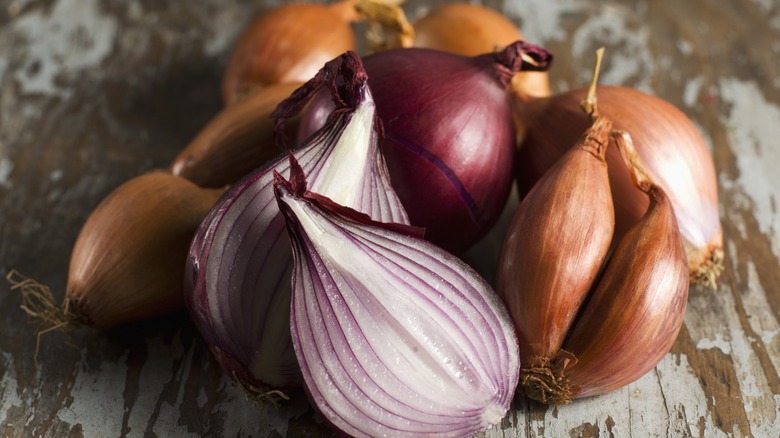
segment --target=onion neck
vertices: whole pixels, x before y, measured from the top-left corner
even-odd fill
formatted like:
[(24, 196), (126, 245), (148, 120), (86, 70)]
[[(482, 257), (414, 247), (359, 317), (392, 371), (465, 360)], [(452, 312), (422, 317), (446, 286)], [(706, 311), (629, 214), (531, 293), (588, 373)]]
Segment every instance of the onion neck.
[(503, 50), (479, 56), (474, 59), (492, 62), (496, 67), (496, 72), (503, 88), (507, 87), (515, 74), (521, 71), (547, 71), (551, 65), (554, 56), (544, 48), (522, 41), (517, 41), (506, 46)]
[(354, 23), (359, 22), (361, 17), (356, 9), (356, 6), (359, 2), (359, 0), (342, 0), (325, 6), (346, 23)]

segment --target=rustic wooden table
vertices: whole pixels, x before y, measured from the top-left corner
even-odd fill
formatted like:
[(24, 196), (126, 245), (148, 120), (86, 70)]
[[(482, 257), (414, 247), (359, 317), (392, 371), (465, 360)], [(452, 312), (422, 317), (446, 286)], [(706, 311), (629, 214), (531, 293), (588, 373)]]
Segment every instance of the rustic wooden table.
[[(604, 45), (608, 50), (601, 83), (634, 86), (667, 99), (687, 113), (703, 131), (716, 160), (727, 265), (718, 290), (692, 289), (685, 324), (671, 353), (641, 380), (613, 393), (558, 408), (537, 405), (520, 398), (500, 429), (491, 431), (486, 436), (736, 436), (777, 437), (780, 433), (780, 200), (780, 142), (780, 5), (770, 0), (646, 0), (589, 2), (580, 0), (486, 1), (516, 21), (530, 41), (545, 45), (558, 56), (551, 77), (555, 92), (586, 84), (590, 76), (594, 49)], [(166, 165), (220, 107), (219, 82), (231, 44), (254, 13), (279, 2), (222, 1), (102, 2), (95, 0), (0, 0), (0, 275), (15, 269), (51, 286), (58, 300), (62, 297), (70, 250), (86, 216), (109, 191), (134, 175)], [(51, 332), (41, 338), (39, 366), (35, 366), (36, 329), (19, 309), (21, 298), (5, 284), (0, 285), (0, 429), (3, 437), (216, 436), (330, 436), (300, 397), (278, 409), (253, 406), (222, 373), (184, 313), (102, 332), (84, 328), (67, 333)], [(425, 10), (424, 1), (409, 1), (407, 9), (413, 17)], [(490, 267), (495, 259), (485, 258), (479, 264)]]

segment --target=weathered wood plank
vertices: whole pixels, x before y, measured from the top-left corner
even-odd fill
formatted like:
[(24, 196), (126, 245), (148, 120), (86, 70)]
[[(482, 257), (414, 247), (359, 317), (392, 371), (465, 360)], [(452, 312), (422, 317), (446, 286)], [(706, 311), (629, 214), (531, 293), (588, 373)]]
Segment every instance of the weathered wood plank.
[[(780, 67), (775, 56), (780, 49), (780, 5), (762, 0), (585, 2), (576, 0), (485, 1), (507, 12), (530, 40), (547, 46), (557, 55), (551, 83), (557, 92), (588, 83), (593, 50), (603, 45), (608, 50), (601, 83), (628, 85), (657, 94), (681, 108), (700, 127), (711, 146), (717, 167), (727, 266), (718, 290), (692, 289), (684, 327), (672, 351), (651, 373), (619, 391), (556, 408), (531, 403), (520, 396), (500, 428), (481, 434), (488, 437), (628, 436), (741, 436), (774, 437), (780, 435), (780, 177)], [(256, 11), (282, 2), (130, 2), (111, 4), (94, 0), (0, 1), (0, 275), (14, 268), (52, 286), (56, 297), (62, 298), (70, 249), (87, 214), (112, 189), (134, 175), (165, 165), (219, 108), (219, 81), (232, 41)], [(101, 332), (85, 328), (43, 335), (39, 355), (40, 367), (35, 367), (36, 330), (18, 308), (21, 298), (0, 285), (0, 432), (4, 436), (331, 436), (300, 395), (281, 408), (253, 405), (222, 373), (184, 313)], [(471, 253), (468, 258), (491, 279), (496, 257)], [(409, 0), (406, 8), (414, 16), (443, 1)], [(498, 240), (482, 242), (481, 251), (494, 251)]]

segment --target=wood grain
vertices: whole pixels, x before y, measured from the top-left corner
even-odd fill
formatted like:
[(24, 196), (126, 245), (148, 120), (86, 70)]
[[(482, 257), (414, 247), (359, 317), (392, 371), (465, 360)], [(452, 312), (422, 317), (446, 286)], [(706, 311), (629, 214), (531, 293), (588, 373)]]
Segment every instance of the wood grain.
[[(589, 81), (593, 50), (603, 45), (608, 49), (601, 83), (638, 87), (678, 105), (701, 129), (712, 149), (717, 168), (727, 267), (717, 290), (692, 288), (684, 326), (671, 353), (652, 371), (633, 384), (612, 393), (557, 408), (537, 405), (518, 395), (502, 426), (479, 435), (489, 437), (780, 436), (780, 172), (780, 63), (780, 4), (759, 0), (645, 0), (589, 2), (574, 0), (484, 1), (503, 11), (519, 25), (527, 39), (550, 48), (557, 56), (551, 76), (554, 92), (581, 86)], [(232, 42), (256, 12), (280, 3), (237, 1), (100, 2), (93, 0), (0, 1), (0, 275), (15, 269), (51, 287), (57, 299), (62, 299), (70, 250), (87, 215), (109, 191), (133, 176), (166, 165), (220, 108), (219, 83)], [(280, 408), (254, 405), (224, 376), (184, 312), (103, 332), (85, 328), (42, 335), (38, 368), (34, 362), (37, 329), (19, 309), (21, 296), (0, 284), (0, 433), (3, 437), (204, 436), (331, 436), (300, 395)], [(501, 227), (467, 257), (488, 278), (492, 278), (501, 233)], [(413, 17), (443, 1), (410, 0), (405, 7)]]

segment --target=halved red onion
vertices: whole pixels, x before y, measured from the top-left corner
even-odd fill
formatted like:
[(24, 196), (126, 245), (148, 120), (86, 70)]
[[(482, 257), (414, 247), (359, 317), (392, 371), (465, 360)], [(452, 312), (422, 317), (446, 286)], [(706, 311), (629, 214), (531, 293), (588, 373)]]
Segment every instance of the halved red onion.
[(467, 436), (499, 423), (508, 409), (519, 378), (519, 345), (507, 311), (487, 282), (461, 260), (419, 237), (410, 227), (380, 223), (315, 193), (306, 192), (304, 177), (293, 169), (290, 183), (277, 174), (276, 194), (287, 224), (294, 255), (291, 325), (294, 346), (311, 401), (331, 426), (350, 436)]
[[(264, 167), (251, 173), (230, 188), (211, 210), (201, 225), (191, 245), (185, 280), (185, 298), (192, 317), (223, 368), (246, 388), (257, 387), (261, 392), (269, 387), (283, 387), (300, 383), (300, 372), (292, 347), (289, 330), (290, 283), (292, 256), (283, 218), (279, 212), (273, 189), (273, 172), (287, 174), (290, 161), (284, 156)], [(282, 102), (273, 115), (281, 131), (285, 119), (296, 114), (320, 88), (327, 85), (339, 106), (329, 118), (326, 125), (294, 152), (313, 188), (339, 202), (361, 211), (378, 220), (408, 223), (408, 218), (391, 185), (379, 146), (379, 127), (374, 104), (360, 60), (355, 53), (349, 52), (327, 64), (317, 75)]]
[[(546, 71), (552, 61), (552, 54), (539, 47), (518, 41), (497, 52), (471, 57), (431, 49), (407, 48), (382, 51), (366, 57), (364, 63), (387, 138), (383, 149), (394, 187), (407, 210), (412, 224), (426, 228), (426, 238), (450, 251), (460, 252), (468, 248), (491, 229), (506, 203), (512, 183), (516, 138), (507, 87), (513, 75), (519, 71)], [(311, 107), (304, 116), (300, 128), (303, 138), (320, 126), (331, 104), (323, 97), (313, 100)]]

